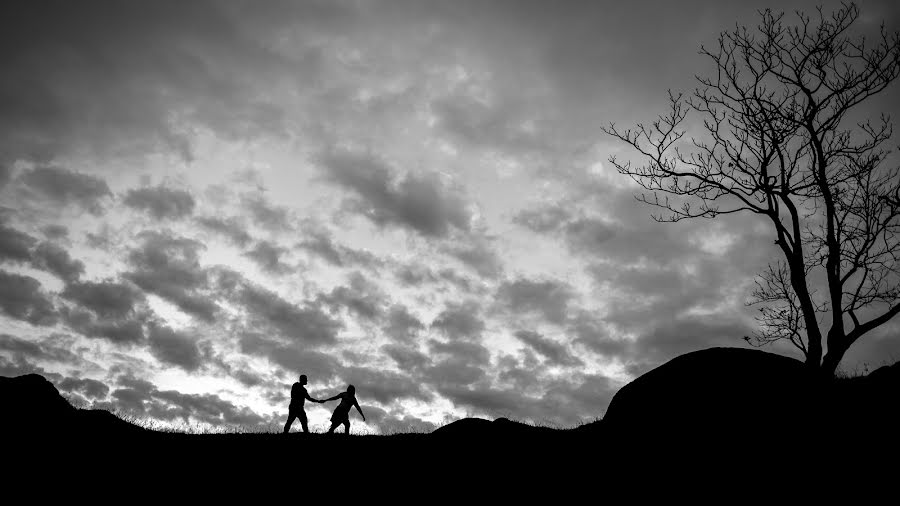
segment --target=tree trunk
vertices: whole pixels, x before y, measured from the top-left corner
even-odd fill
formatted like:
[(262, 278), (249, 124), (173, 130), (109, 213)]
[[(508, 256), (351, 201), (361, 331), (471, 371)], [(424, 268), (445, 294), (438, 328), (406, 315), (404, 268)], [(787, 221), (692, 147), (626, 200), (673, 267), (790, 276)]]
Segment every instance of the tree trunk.
[(821, 368), (821, 374), (829, 379), (833, 377), (839, 364), (848, 348), (848, 347), (837, 343), (833, 345), (829, 341), (828, 351), (825, 355)]

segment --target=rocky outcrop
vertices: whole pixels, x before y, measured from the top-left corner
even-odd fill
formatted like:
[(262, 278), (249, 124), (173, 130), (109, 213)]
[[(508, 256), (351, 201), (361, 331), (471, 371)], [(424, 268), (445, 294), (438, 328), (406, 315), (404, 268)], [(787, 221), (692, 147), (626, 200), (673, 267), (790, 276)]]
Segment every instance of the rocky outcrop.
[(735, 348), (712, 348), (682, 355), (642, 375), (620, 389), (613, 398), (601, 425), (606, 435), (619, 433), (638, 434), (644, 439), (667, 440), (717, 434), (739, 436), (776, 430), (790, 420), (796, 420), (808, 413), (812, 405), (802, 363), (793, 359), (761, 351)]

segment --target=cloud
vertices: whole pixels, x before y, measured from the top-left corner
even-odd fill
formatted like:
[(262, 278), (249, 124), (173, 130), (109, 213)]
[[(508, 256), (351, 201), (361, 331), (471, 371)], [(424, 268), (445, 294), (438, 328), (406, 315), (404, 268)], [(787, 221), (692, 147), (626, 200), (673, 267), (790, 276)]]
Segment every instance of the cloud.
[(48, 242), (42, 242), (36, 248), (33, 253), (32, 263), (36, 268), (50, 272), (56, 275), (66, 282), (76, 282), (85, 271), (85, 266), (83, 262), (79, 260), (71, 258), (67, 250), (56, 244)]
[(111, 317), (97, 317), (89, 312), (78, 309), (72, 310), (63, 307), (62, 312), (65, 323), (72, 329), (88, 338), (95, 339), (100, 338), (105, 339), (114, 344), (127, 345), (139, 343), (144, 340), (144, 330), (143, 323), (148, 318), (145, 312), (119, 318)]
[(743, 336), (752, 333), (752, 328), (745, 320), (728, 315), (715, 315), (710, 317), (698, 316), (687, 316), (674, 318), (670, 320), (654, 322), (653, 326), (644, 330), (634, 343), (634, 355), (636, 362), (654, 366), (680, 355), (693, 351), (718, 346), (735, 346), (740, 344)]
[(248, 355), (253, 355), (267, 358), (271, 362), (297, 375), (306, 374), (313, 381), (326, 382), (336, 377), (340, 365), (333, 355), (309, 349), (301, 349), (295, 344), (286, 344), (270, 338), (265, 337), (257, 333), (246, 333), (240, 336), (239, 343), (241, 352)]
[(198, 252), (203, 248), (202, 244), (192, 239), (177, 237), (168, 232), (144, 231), (137, 235), (143, 243), (129, 253), (128, 259), (134, 270), (123, 274), (125, 278), (131, 281), (144, 290), (159, 296), (174, 304), (184, 312), (207, 322), (213, 322), (219, 307), (203, 290), (208, 288), (208, 272), (200, 266)]
[(508, 310), (518, 313), (536, 313), (541, 315), (549, 322), (557, 324), (563, 323), (567, 317), (568, 307), (575, 294), (569, 285), (555, 280), (538, 281), (521, 278), (514, 281), (505, 282), (498, 287), (497, 294), (497, 302)]
[(446, 236), (452, 229), (468, 231), (470, 227), (471, 214), (461, 196), (444, 185), (435, 175), (410, 173), (398, 178), (384, 161), (370, 154), (336, 150), (320, 154), (317, 160), (323, 169), (325, 180), (353, 193), (356, 198), (349, 201), (349, 209), (366, 217), (379, 226), (393, 225), (411, 229), (425, 236), (438, 237)]
[(612, 225), (603, 220), (590, 218), (583, 218), (567, 223), (564, 228), (564, 231), (567, 243), (570, 249), (574, 252), (590, 254), (594, 254), (601, 248), (604, 243), (612, 238), (616, 235), (616, 228)]
[(272, 274), (286, 274), (294, 269), (281, 261), (281, 257), (289, 251), (285, 248), (281, 247), (268, 241), (263, 240), (258, 242), (253, 249), (244, 253), (243, 256), (247, 257), (255, 263), (265, 272)]
[(490, 353), (486, 347), (478, 343), (463, 341), (457, 341), (443, 342), (431, 339), (428, 344), (432, 356), (447, 356), (454, 360), (464, 363), (475, 365), (484, 366), (490, 364)]
[(60, 335), (54, 334), (38, 340), (18, 338), (7, 334), (0, 334), (0, 350), (11, 353), (15, 359), (22, 361), (26, 359), (32, 359), (45, 362), (55, 362), (70, 365), (79, 365), (82, 361), (81, 357), (72, 351), (68, 343), (60, 342)]
[(29, 235), (13, 228), (0, 224), (0, 260), (5, 260), (15, 262), (28, 262), (31, 258), (31, 249), (37, 240)]
[(161, 362), (180, 367), (189, 372), (197, 370), (201, 364), (201, 355), (195, 339), (181, 332), (176, 331), (164, 325), (150, 324), (148, 331), (148, 339), (151, 353)]
[(179, 219), (192, 214), (196, 204), (194, 199), (188, 191), (171, 188), (160, 185), (160, 186), (131, 189), (127, 192), (122, 202), (126, 206), (147, 212), (156, 219)]
[(362, 274), (355, 272), (350, 275), (350, 286), (338, 286), (332, 289), (330, 293), (320, 295), (319, 300), (335, 309), (340, 308), (345, 308), (352, 314), (369, 321), (374, 321), (380, 319), (384, 312), (383, 301), (386, 297), (379, 287), (374, 283), (365, 278)]
[(460, 341), (442, 342), (430, 339), (429, 344), (430, 355), (436, 360), (421, 370), (421, 377), (432, 385), (467, 385), (481, 381), (487, 377), (490, 361), (490, 352), (483, 346), (477, 343)]
[(544, 206), (532, 209), (522, 210), (513, 217), (513, 223), (520, 225), (534, 232), (543, 234), (553, 232), (561, 228), (563, 224), (569, 221), (572, 213), (561, 205), (553, 205), (551, 206)]
[[(0, 73), (4, 85), (0, 98), (0, 151), (13, 159), (47, 161), (72, 152), (117, 155), (166, 151), (192, 159), (191, 133), (195, 127), (206, 128), (225, 139), (253, 139), (263, 134), (284, 136), (284, 113), (275, 99), (258, 95), (259, 85), (289, 75), (287, 68), (296, 73), (297, 68), (278, 56), (266, 40), (286, 26), (299, 22), (313, 30), (335, 24), (323, 22), (329, 14), (343, 20), (352, 10), (281, 4), (291, 10), (277, 15), (270, 9), (205, 1), (189, 4), (167, 1), (138, 4), (103, 1), (84, 6), (53, 0), (44, 3), (2, 7), (0, 17), (8, 21), (8, 27), (0, 36), (0, 59), (6, 63)], [(302, 65), (303, 74), (315, 71), (312, 65)]]
[(63, 298), (74, 302), (80, 306), (90, 310), (100, 317), (107, 318), (126, 318), (132, 316), (138, 303), (144, 300), (143, 294), (127, 283), (120, 283), (110, 280), (98, 282), (74, 282), (67, 284), (65, 288), (60, 294)]
[(425, 325), (416, 317), (410, 313), (407, 307), (400, 304), (395, 304), (388, 309), (387, 324), (384, 328), (385, 333), (389, 339), (404, 342), (411, 342), (419, 332), (425, 329)]
[(248, 194), (243, 196), (242, 201), (242, 205), (249, 213), (255, 224), (267, 230), (274, 231), (288, 231), (293, 229), (290, 214), (288, 208), (275, 205), (269, 202), (261, 195), (254, 195)]
[(408, 345), (390, 344), (382, 346), (381, 350), (393, 360), (402, 370), (412, 370), (424, 367), (431, 362), (430, 358), (416, 349)]
[(433, 398), (418, 382), (406, 374), (361, 367), (346, 367), (340, 373), (340, 377), (348, 384), (354, 384), (357, 389), (358, 395), (366, 399), (372, 399), (384, 405), (388, 405), (400, 400), (413, 399), (425, 402), (429, 401)]
[(77, 378), (68, 377), (56, 385), (60, 390), (68, 392), (76, 392), (81, 394), (90, 399), (104, 399), (108, 394), (110, 389), (107, 385), (99, 381), (87, 378)]
[(455, 140), (468, 146), (507, 151), (518, 154), (547, 147), (546, 138), (535, 120), (537, 110), (524, 100), (505, 99), (488, 101), (465, 94), (458, 93), (453, 95), (439, 98), (430, 104), (430, 111), (436, 116), (437, 124)]
[(208, 216), (204, 217), (196, 217), (195, 220), (198, 224), (207, 229), (222, 234), (235, 244), (242, 247), (248, 243), (253, 239), (245, 229), (239, 219), (234, 217), (228, 218), (221, 218), (213, 216)]
[(550, 364), (569, 367), (578, 367), (584, 365), (582, 361), (570, 353), (566, 346), (562, 344), (549, 339), (536, 332), (523, 330), (519, 330), (514, 333), (515, 337), (533, 349), (545, 358)]
[(41, 230), (48, 239), (55, 240), (63, 239), (67, 238), (69, 234), (69, 230), (66, 226), (58, 224), (50, 224), (41, 228)]
[(452, 246), (447, 249), (448, 253), (459, 260), (474, 271), (481, 277), (493, 279), (498, 277), (502, 274), (503, 266), (502, 261), (486, 239), (482, 238), (478, 238), (471, 243), (458, 246)]
[(480, 308), (476, 301), (471, 300), (460, 304), (448, 304), (442, 312), (435, 318), (431, 324), (431, 328), (439, 330), (443, 332), (449, 337), (455, 339), (470, 339), (479, 337), (485, 328), (485, 323), (480, 317)]
[(310, 304), (298, 305), (283, 299), (277, 294), (262, 287), (245, 282), (236, 295), (235, 300), (241, 304), (246, 311), (251, 325), (258, 325), (273, 330), (281, 336), (291, 340), (316, 346), (333, 343), (336, 339), (336, 334), (342, 327), (340, 322), (331, 318), (318, 307)]
[(590, 350), (607, 358), (622, 357), (630, 350), (630, 341), (622, 339), (615, 339), (610, 336), (605, 324), (602, 319), (598, 318), (586, 313), (581, 313), (574, 318), (569, 327), (569, 333), (575, 336), (575, 342), (585, 346)]
[(0, 270), (0, 311), (7, 316), (17, 319), (27, 321), (33, 325), (44, 326), (54, 325), (58, 321), (58, 316), (53, 304), (41, 288), (40, 282), (32, 277), (15, 274)]
[(38, 167), (24, 172), (19, 177), (26, 187), (46, 199), (51, 201), (61, 207), (73, 204), (95, 215), (103, 214), (103, 198), (113, 196), (106, 182), (98, 177), (58, 167), (50, 167)]
[(307, 251), (330, 264), (339, 267), (351, 267), (356, 266), (373, 267), (380, 266), (383, 262), (370, 252), (362, 250), (356, 250), (337, 243), (331, 234), (325, 231), (310, 231), (305, 239), (296, 246)]
[(268, 420), (246, 407), (240, 407), (214, 394), (186, 394), (171, 390), (159, 390), (154, 384), (138, 378), (123, 376), (118, 379), (119, 387), (110, 394), (113, 400), (112, 407), (139, 416), (146, 416), (165, 421), (182, 421), (189, 424), (192, 420), (217, 426), (225, 425), (263, 428), (268, 425)]

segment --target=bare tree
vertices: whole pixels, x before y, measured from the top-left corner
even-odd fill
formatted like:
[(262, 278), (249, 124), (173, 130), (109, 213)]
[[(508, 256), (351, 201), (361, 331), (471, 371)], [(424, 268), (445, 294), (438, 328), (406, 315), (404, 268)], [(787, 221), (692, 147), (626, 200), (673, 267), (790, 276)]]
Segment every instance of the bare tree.
[[(852, 343), (900, 313), (900, 174), (897, 167), (888, 167), (892, 125), (889, 117), (859, 120), (860, 104), (886, 89), (900, 74), (900, 34), (881, 29), (874, 41), (849, 33), (860, 12), (855, 4), (845, 4), (833, 13), (809, 16), (797, 11), (797, 23), (785, 24), (783, 12), (759, 11), (761, 22), (754, 30), (739, 26), (720, 35), (716, 50), (700, 49), (716, 66), (711, 76), (697, 78), (699, 85), (689, 96), (669, 92), (671, 110), (651, 124), (623, 130), (611, 124), (603, 131), (633, 146), (647, 163), (639, 166), (610, 157), (615, 167), (647, 190), (636, 198), (663, 211), (653, 217), (661, 222), (745, 212), (757, 214), (769, 223), (783, 257), (759, 277), (753, 301), (761, 306), (759, 331), (748, 341), (761, 345), (786, 338), (804, 353), (809, 368), (831, 376)], [(691, 113), (702, 117), (702, 126), (687, 120)], [(687, 129), (697, 126), (702, 134), (686, 137)]]

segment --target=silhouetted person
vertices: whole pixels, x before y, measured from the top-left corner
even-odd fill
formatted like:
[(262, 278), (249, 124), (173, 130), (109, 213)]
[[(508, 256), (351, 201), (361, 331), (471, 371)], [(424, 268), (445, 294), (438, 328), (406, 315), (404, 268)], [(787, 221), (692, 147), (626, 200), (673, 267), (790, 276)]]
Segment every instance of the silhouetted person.
[(309, 400), (313, 402), (322, 403), (323, 401), (311, 398), (304, 386), (307, 384), (307, 375), (301, 375), (298, 381), (293, 384), (291, 391), (291, 401), (289, 407), (289, 413), (287, 421), (284, 427), (284, 433), (288, 433), (295, 418), (299, 419), (304, 433), (308, 433), (308, 420), (304, 408), (305, 400)]
[(334, 411), (331, 418), (331, 426), (328, 432), (330, 434), (340, 425), (344, 425), (345, 430), (345, 434), (349, 434), (350, 427), (349, 416), (350, 409), (355, 406), (365, 422), (366, 419), (355, 397), (355, 386), (349, 385), (346, 391), (320, 402), (325, 402), (340, 399), (341, 401)]

